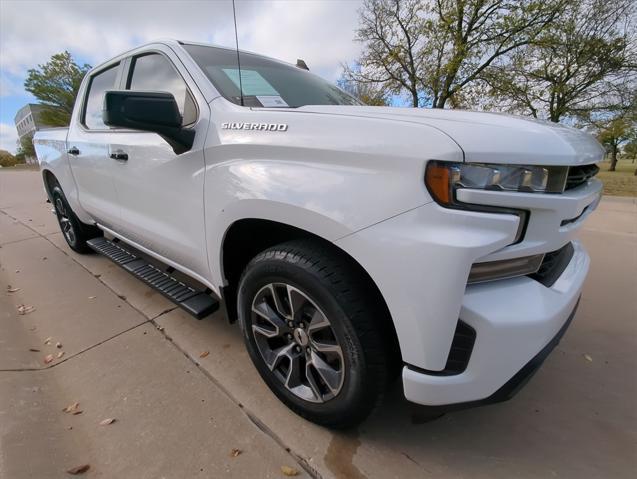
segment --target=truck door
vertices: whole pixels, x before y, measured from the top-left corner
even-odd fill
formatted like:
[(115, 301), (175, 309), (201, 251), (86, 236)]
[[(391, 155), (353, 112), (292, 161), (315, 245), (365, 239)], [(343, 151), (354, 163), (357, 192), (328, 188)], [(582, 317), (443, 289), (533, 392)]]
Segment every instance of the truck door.
[(203, 147), (209, 121), (209, 107), (194, 83), (187, 83), (185, 78), (192, 80), (170, 48), (159, 45), (151, 51), (134, 56), (127, 62), (124, 87), (132, 90), (169, 92), (175, 97), (183, 117), (183, 125), (194, 129), (196, 133), (193, 146), (190, 151), (177, 155), (169, 144), (156, 133), (136, 131), (117, 131), (112, 133), (109, 154), (119, 159), (111, 160), (114, 166), (113, 179), (117, 191), (121, 214), (121, 222), (117, 231), (126, 238), (160, 256), (180, 266), (182, 270), (196, 277), (209, 277), (205, 238), (203, 197), (204, 179), (204, 160)]
[(115, 88), (119, 81), (120, 63), (116, 62), (92, 73), (79, 94), (69, 129), (67, 141), (69, 163), (77, 186), (79, 203), (86, 212), (90, 214), (95, 221), (111, 229), (118, 223), (120, 218), (119, 207), (112, 178), (113, 160), (109, 159), (108, 147), (112, 130), (102, 122), (102, 109), (104, 92)]

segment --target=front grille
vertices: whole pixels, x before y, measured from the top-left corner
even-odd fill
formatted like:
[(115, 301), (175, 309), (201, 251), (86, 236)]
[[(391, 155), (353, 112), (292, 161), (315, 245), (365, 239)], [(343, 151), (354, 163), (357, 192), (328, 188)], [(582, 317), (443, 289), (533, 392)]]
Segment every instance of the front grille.
[(569, 242), (563, 247), (556, 251), (548, 253), (545, 255), (544, 259), (537, 272), (528, 276), (547, 287), (551, 287), (561, 275), (568, 265), (573, 257), (574, 251), (573, 245)]
[(589, 179), (594, 177), (599, 171), (599, 167), (595, 164), (588, 164), (590, 165), (573, 166), (569, 168), (568, 176), (566, 181), (565, 190), (573, 189), (587, 182)]

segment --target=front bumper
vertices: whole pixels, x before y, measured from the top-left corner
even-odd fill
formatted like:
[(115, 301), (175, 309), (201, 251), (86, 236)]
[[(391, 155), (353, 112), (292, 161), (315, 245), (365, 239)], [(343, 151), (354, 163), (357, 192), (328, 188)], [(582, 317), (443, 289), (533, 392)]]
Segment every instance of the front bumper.
[[(499, 192), (480, 192), (470, 200), (495, 206), (508, 205), (527, 210), (530, 216), (523, 241), (514, 244), (520, 218), (515, 215), (448, 209), (429, 203), (340, 239), (335, 242), (358, 261), (376, 283), (391, 313), (404, 363), (412, 367), (403, 370), (405, 393), (408, 399), (420, 404), (439, 405), (481, 400), (493, 394), (509, 380), (554, 337), (566, 321), (575, 306), (588, 270), (589, 258), (574, 237), (584, 221), (597, 205), (601, 194), (601, 182), (593, 180), (562, 195), (541, 195)], [(467, 286), (469, 271), (474, 263), (545, 253), (559, 249), (571, 240), (575, 254), (557, 281), (550, 288), (527, 276)], [(466, 370), (457, 375), (444, 375), (459, 319), (471, 326), (476, 332), (476, 340)]]
[(423, 405), (445, 405), (486, 400), (504, 400), (514, 393), (539, 366), (565, 331), (573, 316), (589, 266), (589, 257), (578, 242), (573, 242), (575, 252), (569, 264), (560, 277), (550, 289), (534, 280), (526, 277), (468, 286), (459, 317), (478, 332), (472, 354), (466, 369), (463, 373), (451, 376), (428, 375), (405, 366), (403, 373), (405, 395), (408, 400)]

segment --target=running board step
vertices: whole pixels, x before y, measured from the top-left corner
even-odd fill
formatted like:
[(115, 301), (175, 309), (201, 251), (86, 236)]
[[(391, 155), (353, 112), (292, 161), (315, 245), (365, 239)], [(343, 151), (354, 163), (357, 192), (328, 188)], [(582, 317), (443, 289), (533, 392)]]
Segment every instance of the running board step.
[(121, 243), (116, 243), (101, 237), (87, 241), (87, 245), (95, 251), (105, 256), (156, 290), (195, 317), (200, 319), (216, 311), (219, 306), (218, 301), (203, 291), (197, 290), (176, 279), (169, 274), (149, 263), (144, 259), (125, 249)]

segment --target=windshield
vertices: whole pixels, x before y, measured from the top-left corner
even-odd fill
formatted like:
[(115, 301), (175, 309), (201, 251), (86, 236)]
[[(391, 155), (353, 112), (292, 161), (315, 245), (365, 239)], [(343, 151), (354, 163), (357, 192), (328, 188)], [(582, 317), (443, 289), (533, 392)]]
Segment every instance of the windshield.
[[(252, 54), (241, 52), (240, 56), (241, 70), (241, 82), (245, 106), (254, 107), (300, 107), (306, 105), (361, 105), (358, 100), (321, 78), (302, 69)], [(186, 44), (184, 47), (203, 71), (218, 91), (228, 100), (241, 105), (236, 51), (208, 46)]]

